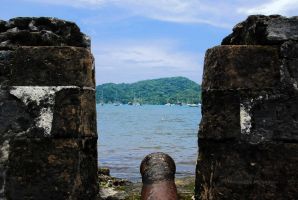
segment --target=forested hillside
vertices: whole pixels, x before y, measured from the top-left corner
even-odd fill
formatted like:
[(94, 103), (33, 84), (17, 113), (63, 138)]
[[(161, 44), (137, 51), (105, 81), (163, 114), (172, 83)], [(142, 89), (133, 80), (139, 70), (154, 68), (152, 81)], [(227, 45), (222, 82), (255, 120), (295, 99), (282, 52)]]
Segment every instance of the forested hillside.
[(151, 104), (181, 103), (199, 103), (201, 100), (201, 86), (195, 82), (188, 79), (184, 77), (174, 77), (170, 78), (164, 78), (149, 80), (140, 81), (135, 83), (127, 84), (124, 83), (120, 84), (109, 83), (96, 86), (96, 99), (99, 104), (101, 102), (106, 103), (112, 103), (117, 102), (126, 104), (130, 102), (132, 103)]

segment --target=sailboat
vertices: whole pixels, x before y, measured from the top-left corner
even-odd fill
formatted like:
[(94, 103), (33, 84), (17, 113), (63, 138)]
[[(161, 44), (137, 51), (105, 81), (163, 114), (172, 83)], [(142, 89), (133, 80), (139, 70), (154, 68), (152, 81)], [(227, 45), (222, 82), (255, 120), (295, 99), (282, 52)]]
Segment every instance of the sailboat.
[(121, 105), (118, 100), (118, 94), (116, 90), (116, 96), (115, 100), (116, 100), (113, 105), (116, 106), (120, 106)]
[[(135, 94), (134, 92), (134, 96), (133, 103), (131, 103), (135, 106), (141, 106), (142, 104), (140, 102), (140, 98), (138, 100), (135, 96)], [(139, 95), (140, 96), (140, 92)]]
[(189, 107), (198, 107), (200, 105), (198, 104), (188, 104)]

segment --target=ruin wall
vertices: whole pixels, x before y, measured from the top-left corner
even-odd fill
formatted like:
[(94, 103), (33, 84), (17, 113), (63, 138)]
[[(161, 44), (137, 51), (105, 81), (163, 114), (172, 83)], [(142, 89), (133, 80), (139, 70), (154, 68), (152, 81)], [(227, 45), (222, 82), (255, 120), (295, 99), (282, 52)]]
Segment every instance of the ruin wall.
[(233, 33), (224, 39), (221, 45), (210, 49), (206, 52), (202, 88), (202, 120), (200, 124), (199, 139), (199, 153), (196, 174), (196, 199), (202, 200), (263, 199), (298, 199), (298, 91), (298, 17), (288, 18), (276, 15), (272, 16), (264, 16), (258, 15), (248, 17), (245, 21), (238, 24), (233, 28)]
[(42, 18), (15, 18), (8, 21), (0, 21), (0, 167), (0, 199), (19, 200), (29, 199), (46, 200), (54, 199), (59, 200), (94, 199), (98, 191), (97, 176), (97, 143), (95, 97), (94, 60), (90, 50), (90, 39), (82, 33), (76, 24), (54, 18), (40, 17)]

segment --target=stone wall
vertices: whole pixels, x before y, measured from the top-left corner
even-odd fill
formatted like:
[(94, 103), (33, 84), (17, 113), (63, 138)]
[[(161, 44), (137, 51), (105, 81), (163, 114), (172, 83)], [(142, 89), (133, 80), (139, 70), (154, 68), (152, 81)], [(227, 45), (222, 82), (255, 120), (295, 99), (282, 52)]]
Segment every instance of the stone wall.
[(58, 200), (95, 199), (98, 190), (97, 181), (97, 144), (95, 98), (94, 64), (92, 55), (90, 51), (90, 41), (74, 23), (52, 18), (15, 18), (8, 21), (0, 21), (0, 148), (0, 199), (19, 200), (23, 199), (44, 200), (56, 199)]
[(298, 67), (298, 17), (287, 18), (280, 16), (250, 16), (247, 20), (235, 26), (232, 34), (225, 38), (221, 45), (208, 50), (205, 58), (202, 102), (203, 100), (202, 117), (199, 134), (199, 155), (197, 164), (196, 185), (196, 199), (206, 200), (241, 199), (273, 199), (277, 200), (292, 199), (298, 199)]

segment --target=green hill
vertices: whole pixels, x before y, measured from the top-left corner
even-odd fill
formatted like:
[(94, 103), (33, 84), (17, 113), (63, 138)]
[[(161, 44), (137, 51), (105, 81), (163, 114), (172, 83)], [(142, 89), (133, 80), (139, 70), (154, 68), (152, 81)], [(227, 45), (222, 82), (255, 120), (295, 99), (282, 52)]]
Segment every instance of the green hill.
[(119, 84), (109, 83), (96, 86), (96, 99), (97, 103), (102, 102), (107, 103), (120, 102), (126, 104), (129, 102), (138, 102), (144, 104), (158, 104), (175, 103), (179, 102), (184, 103), (199, 103), (201, 100), (201, 86), (193, 81), (190, 80), (184, 77), (174, 77), (170, 78), (164, 78), (149, 80), (140, 81), (135, 83), (127, 84), (123, 83)]

